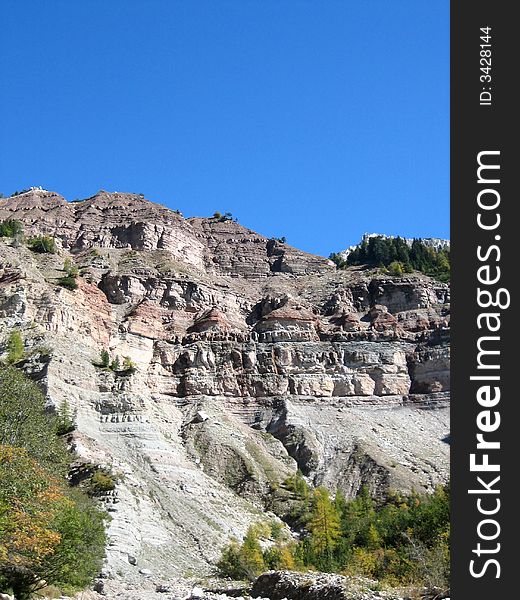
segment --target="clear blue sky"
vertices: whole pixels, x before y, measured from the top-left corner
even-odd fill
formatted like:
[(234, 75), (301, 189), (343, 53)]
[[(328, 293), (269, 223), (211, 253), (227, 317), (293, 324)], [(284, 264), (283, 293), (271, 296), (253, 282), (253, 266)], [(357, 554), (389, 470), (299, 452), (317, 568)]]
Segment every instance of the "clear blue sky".
[(33, 184), (62, 193), (68, 200), (90, 196), (100, 189), (135, 192), (182, 211), (186, 217), (210, 215), (216, 210), (232, 212), (242, 224), (268, 236), (286, 236), (290, 244), (325, 256), (356, 242), (364, 231), (413, 236), (449, 237), (449, 0), (206, 0), (1, 0), (2, 42), (0, 52), (0, 191), (6, 195)]

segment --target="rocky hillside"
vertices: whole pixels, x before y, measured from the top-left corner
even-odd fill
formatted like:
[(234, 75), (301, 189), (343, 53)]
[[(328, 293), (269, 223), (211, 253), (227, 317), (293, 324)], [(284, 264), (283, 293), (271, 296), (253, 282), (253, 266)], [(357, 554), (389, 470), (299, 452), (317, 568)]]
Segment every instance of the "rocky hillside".
[[(50, 405), (59, 406), (66, 400), (77, 412), (77, 429), (72, 440), (84, 462), (107, 466), (119, 483), (104, 498), (111, 516), (105, 575), (130, 587), (160, 584), (170, 578), (211, 573), (222, 545), (268, 514), (284, 516), (292, 499), (283, 482), (299, 468), (310, 482), (354, 496), (365, 484), (376, 498), (392, 488), (427, 490), (447, 479), (449, 463), (449, 286), (421, 275), (392, 278), (355, 268), (339, 271), (325, 258), (309, 255), (276, 240), (266, 238), (230, 220), (187, 218), (136, 195), (103, 192), (74, 204), (52, 192), (33, 190), (15, 197), (0, 200), (0, 220), (21, 220), (25, 234), (54, 236), (58, 248), (55, 254), (32, 252), (23, 241), (0, 237), (0, 348), (6, 349), (6, 341), (13, 328), (21, 331), (27, 353), (22, 367), (44, 386)], [(78, 267), (77, 289), (67, 289), (57, 284), (67, 258)], [(102, 369), (98, 364), (103, 349), (120, 358), (120, 368)], [(135, 373), (121, 366), (127, 356), (136, 367)]]

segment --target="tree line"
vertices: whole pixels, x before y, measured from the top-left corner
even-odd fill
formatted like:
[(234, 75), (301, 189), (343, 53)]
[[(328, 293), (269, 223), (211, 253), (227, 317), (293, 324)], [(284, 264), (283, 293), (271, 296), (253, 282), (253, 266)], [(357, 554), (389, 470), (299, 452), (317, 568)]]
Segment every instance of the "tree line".
[(425, 244), (422, 239), (414, 239), (410, 246), (402, 237), (388, 238), (377, 236), (365, 239), (344, 258), (338, 253), (331, 254), (329, 258), (334, 261), (338, 268), (343, 269), (349, 266), (367, 265), (386, 269), (391, 275), (402, 275), (416, 270), (447, 283), (450, 279), (450, 250), (446, 248), (437, 249)]
[(377, 504), (364, 487), (355, 499), (347, 500), (340, 491), (332, 497), (324, 487), (311, 488), (299, 473), (285, 482), (285, 486), (293, 492), (295, 501), (290, 520), (296, 524), (296, 539), (290, 535), (282, 535), (283, 528), (277, 525), (277, 536), (259, 524), (252, 525), (241, 543), (234, 539), (224, 549), (219, 565), (222, 574), (239, 579), (252, 579), (267, 569), (312, 569), (327, 572), (366, 576), (392, 585), (413, 584), (445, 588), (449, 586), (450, 566), (450, 486), (438, 486), (433, 494), (408, 494), (390, 493), (384, 502)]
[[(69, 468), (74, 457), (68, 450), (65, 435), (74, 429), (74, 417), (66, 402), (56, 414), (49, 414), (45, 408), (45, 397), (39, 387), (14, 365), (0, 364), (0, 591), (13, 593), (17, 600), (26, 600), (42, 588), (53, 586), (61, 593), (72, 593), (89, 585), (101, 569), (106, 541), (105, 530), (106, 513), (98, 508), (87, 485), (72, 487), (69, 482)], [(11, 336), (8, 354), (10, 362), (20, 355), (19, 338)]]

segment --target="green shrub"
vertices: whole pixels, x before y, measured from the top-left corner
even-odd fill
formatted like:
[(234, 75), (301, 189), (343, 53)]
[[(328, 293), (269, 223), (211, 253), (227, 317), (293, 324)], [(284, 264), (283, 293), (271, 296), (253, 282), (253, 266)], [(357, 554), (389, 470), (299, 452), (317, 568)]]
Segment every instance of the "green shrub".
[(72, 291), (76, 290), (78, 287), (78, 285), (75, 277), (68, 275), (66, 276), (60, 277), (57, 281), (58, 285)]
[(91, 487), (94, 492), (105, 492), (110, 491), (115, 489), (116, 483), (113, 477), (99, 470), (98, 470), (91, 476)]
[(135, 364), (129, 356), (125, 356), (121, 365), (121, 359), (117, 355), (111, 360), (110, 354), (107, 349), (103, 349), (100, 354), (100, 361), (92, 363), (97, 367), (113, 371), (117, 375), (130, 375), (135, 373), (137, 369)]
[(66, 272), (67, 276), (73, 277), (74, 278), (78, 276), (79, 275), (79, 271), (77, 266), (72, 262), (71, 258), (67, 257), (64, 262), (63, 269)]
[(40, 253), (46, 253), (55, 254), (57, 250), (55, 239), (53, 237), (44, 235), (31, 237), (28, 241), (29, 248), (35, 252)]
[(222, 222), (233, 221), (237, 222), (237, 219), (233, 217), (232, 213), (228, 212), (227, 211), (224, 215), (218, 211), (216, 211), (213, 215), (213, 219), (217, 220), (218, 222)]
[(131, 374), (135, 373), (137, 369), (135, 364), (131, 359), (130, 357), (126, 356), (125, 356), (123, 361), (122, 370), (126, 373)]
[(48, 414), (45, 407), (46, 403), (45, 396), (37, 385), (24, 375), (22, 371), (12, 366), (0, 368), (0, 436), (0, 443), (25, 448), (30, 456), (34, 458), (46, 468), (50, 468), (54, 473), (61, 471), (65, 472), (69, 461), (69, 456), (65, 442), (58, 435), (59, 424), (57, 417)]
[(105, 349), (103, 349), (100, 354), (100, 366), (104, 368), (109, 368), (110, 362), (110, 356), (109, 352)]
[[(376, 578), (389, 585), (411, 584), (445, 588), (449, 586), (450, 560), (450, 486), (439, 486), (433, 494), (418, 494), (402, 495), (391, 492), (382, 504), (376, 504), (366, 488), (362, 488), (358, 496), (349, 502), (339, 491), (333, 501), (325, 488), (311, 489), (298, 474), (283, 482), (302, 500), (298, 506), (300, 513), (300, 542), (284, 542), (281, 536), (276, 535), (276, 541), (262, 551), (259, 539), (266, 536), (265, 528), (255, 525), (250, 527), (242, 543), (233, 539), (223, 552), (218, 566), (223, 575), (240, 579), (252, 578), (265, 569), (314, 569)], [(267, 537), (274, 537), (271, 530)]]
[(263, 523), (258, 523), (250, 526), (241, 544), (234, 537), (224, 549), (217, 565), (221, 575), (240, 580), (252, 580), (264, 571), (269, 569), (278, 570), (295, 568), (295, 561), (293, 555), (295, 546), (293, 542), (285, 543), (279, 536), (273, 544), (262, 550), (259, 539), (268, 537), (273, 524)]
[(348, 265), (347, 261), (338, 253), (332, 253), (329, 255), (329, 259), (333, 261), (336, 265), (338, 269), (345, 269)]
[(8, 237), (12, 238), (18, 236), (20, 236), (23, 232), (23, 227), (21, 221), (9, 219), (0, 222), (0, 237)]
[(245, 579), (252, 580), (267, 569), (257, 533), (251, 525), (241, 545), (235, 538), (225, 549), (217, 565), (222, 575), (241, 580)]
[(24, 342), (21, 333), (17, 330), (13, 330), (9, 336), (7, 344), (7, 348), (8, 352), (7, 361), (8, 364), (14, 364), (20, 361), (25, 357), (25, 353)]
[(60, 542), (53, 555), (48, 557), (43, 563), (42, 570), (45, 579), (62, 588), (62, 591), (71, 596), (76, 592), (89, 586), (101, 570), (104, 558), (106, 541), (105, 522), (107, 515), (94, 504), (93, 500), (77, 490), (69, 490), (67, 494), (70, 502), (66, 508), (58, 514), (54, 524), (61, 537)]
[(117, 372), (121, 370), (121, 365), (120, 360), (118, 356), (116, 356), (112, 361), (110, 364), (110, 369), (115, 372)]
[(64, 400), (57, 411), (57, 415), (56, 419), (57, 423), (57, 435), (65, 435), (75, 430), (76, 428), (76, 412), (71, 409), (70, 405), (67, 400)]
[(402, 262), (398, 261), (394, 261), (389, 264), (388, 269), (389, 274), (395, 276), (401, 276), (405, 273), (404, 265)]

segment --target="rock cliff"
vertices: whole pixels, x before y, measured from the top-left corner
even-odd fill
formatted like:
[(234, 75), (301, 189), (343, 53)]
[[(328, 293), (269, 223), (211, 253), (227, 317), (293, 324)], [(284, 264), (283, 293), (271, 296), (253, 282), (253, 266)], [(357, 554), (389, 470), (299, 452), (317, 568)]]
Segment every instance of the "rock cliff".
[[(77, 412), (77, 429), (73, 442), (82, 460), (108, 466), (119, 480), (114, 492), (103, 497), (112, 517), (105, 575), (142, 585), (159, 574), (163, 578), (210, 572), (223, 544), (268, 513), (283, 516), (291, 499), (283, 481), (298, 469), (314, 484), (342, 490), (351, 498), (365, 484), (376, 498), (391, 488), (428, 490), (449, 476), (449, 286), (421, 275), (393, 278), (357, 268), (339, 271), (325, 258), (307, 254), (278, 241), (266, 238), (230, 220), (189, 218), (135, 195), (103, 192), (73, 204), (53, 192), (33, 191), (0, 201), (0, 218), (21, 220), (26, 235), (52, 235), (58, 244), (57, 254), (37, 254), (18, 241), (0, 237), (0, 345), (5, 351), (8, 332), (19, 328), (25, 341), (26, 357), (23, 367), (44, 385), (50, 405), (58, 406), (66, 400)], [(113, 357), (130, 357), (136, 371), (102, 369), (97, 364), (103, 348)], [(57, 285), (67, 257), (79, 268), (76, 291)]]

